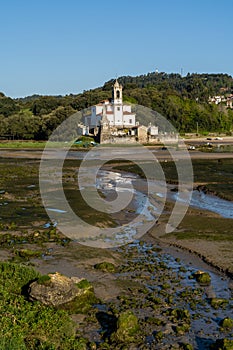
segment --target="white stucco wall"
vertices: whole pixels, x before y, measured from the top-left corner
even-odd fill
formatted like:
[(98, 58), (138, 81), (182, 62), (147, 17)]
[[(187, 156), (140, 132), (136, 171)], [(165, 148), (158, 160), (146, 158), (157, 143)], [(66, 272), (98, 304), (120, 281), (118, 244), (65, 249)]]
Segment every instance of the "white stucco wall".
[(107, 118), (111, 127), (112, 126), (114, 125), (114, 115), (112, 114), (107, 114)]
[(102, 105), (98, 105), (94, 107), (95, 109), (95, 114), (97, 115), (101, 113), (102, 113), (103, 109), (103, 106)]
[(128, 114), (124, 115), (124, 125), (133, 126), (135, 126), (135, 114)]
[(123, 105), (123, 111), (126, 112), (124, 111), (129, 112), (131, 113), (131, 106), (129, 105)]
[[(90, 117), (86, 118), (85, 119), (85, 125), (87, 125), (91, 128), (95, 127), (100, 125), (101, 118), (102, 118), (104, 107), (106, 111), (107, 120), (108, 119), (110, 126), (127, 126), (131, 127), (136, 125), (135, 116), (135, 114), (126, 114), (131, 112), (131, 106), (129, 105), (124, 105), (121, 103), (115, 103), (118, 101), (116, 100), (115, 99), (114, 103), (109, 103), (109, 101), (104, 101), (103, 104), (96, 105), (92, 107), (92, 113)], [(112, 114), (110, 113), (108, 112), (112, 112)], [(124, 112), (126, 112), (126, 113), (125, 115)]]

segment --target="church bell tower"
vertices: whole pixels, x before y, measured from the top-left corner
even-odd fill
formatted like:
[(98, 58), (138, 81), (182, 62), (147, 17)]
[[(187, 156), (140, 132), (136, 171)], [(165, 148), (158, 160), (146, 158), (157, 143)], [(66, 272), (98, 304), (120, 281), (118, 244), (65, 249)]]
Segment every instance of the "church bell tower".
[(117, 79), (116, 80), (113, 86), (112, 95), (112, 99), (114, 104), (120, 104), (121, 106), (122, 102), (122, 85), (120, 84), (119, 83)]

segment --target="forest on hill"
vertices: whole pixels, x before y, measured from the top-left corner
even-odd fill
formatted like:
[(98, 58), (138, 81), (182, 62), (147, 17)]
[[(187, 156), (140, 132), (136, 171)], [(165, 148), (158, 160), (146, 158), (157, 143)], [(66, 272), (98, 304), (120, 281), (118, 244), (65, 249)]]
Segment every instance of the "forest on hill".
[[(198, 126), (199, 133), (218, 132), (224, 132), (230, 134), (233, 130), (233, 109), (229, 108), (223, 102), (217, 105), (209, 102), (209, 97), (219, 95), (230, 96), (233, 92), (233, 79), (230, 75), (224, 74), (187, 74), (184, 78), (179, 74), (171, 74), (154, 72), (134, 77), (128, 76), (123, 76), (118, 79), (123, 86), (123, 96), (126, 103), (138, 104), (153, 109), (168, 119), (180, 133), (189, 132), (196, 132)], [(112, 79), (99, 88), (88, 90), (76, 95), (72, 94), (64, 96), (46, 96), (34, 95), (23, 98), (13, 99), (4, 95), (4, 93), (0, 93), (0, 138), (47, 140), (54, 129), (63, 121), (75, 112), (82, 110), (95, 104), (104, 99), (111, 98), (111, 91), (114, 80)]]

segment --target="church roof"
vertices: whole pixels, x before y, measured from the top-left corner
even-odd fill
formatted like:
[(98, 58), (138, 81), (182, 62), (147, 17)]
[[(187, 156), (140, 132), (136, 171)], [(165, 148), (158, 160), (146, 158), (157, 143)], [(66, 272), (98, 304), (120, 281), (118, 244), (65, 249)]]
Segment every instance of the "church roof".
[(134, 113), (128, 111), (124, 111), (123, 114), (126, 115), (134, 115)]
[[(134, 115), (136, 114), (126, 111), (125, 112), (124, 110), (123, 115)], [(111, 115), (113, 115), (113, 111), (106, 111), (106, 114)], [(102, 116), (103, 114), (103, 112), (102, 112), (98, 114), (96, 115), (98, 116)]]
[(97, 105), (96, 103), (95, 106), (103, 106), (105, 104), (110, 102), (109, 99), (104, 100), (100, 101)]
[(110, 102), (109, 101), (109, 99), (104, 99), (106, 100), (101, 100), (100, 103)]

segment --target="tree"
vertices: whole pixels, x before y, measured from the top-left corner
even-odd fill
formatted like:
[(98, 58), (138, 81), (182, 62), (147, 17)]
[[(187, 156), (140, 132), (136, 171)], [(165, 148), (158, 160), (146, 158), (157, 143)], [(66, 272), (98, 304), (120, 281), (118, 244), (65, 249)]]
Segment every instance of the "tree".
[(7, 117), (20, 110), (19, 106), (16, 104), (14, 100), (9, 97), (5, 97), (3, 93), (1, 96), (0, 94), (0, 114), (5, 115), (3, 116)]
[(36, 116), (32, 116), (28, 111), (24, 112), (23, 111), (16, 115), (13, 115), (7, 118), (8, 124), (8, 134), (13, 135), (11, 136), (15, 139), (26, 139), (24, 140), (36, 139), (36, 136), (39, 132), (41, 125), (41, 118)]

